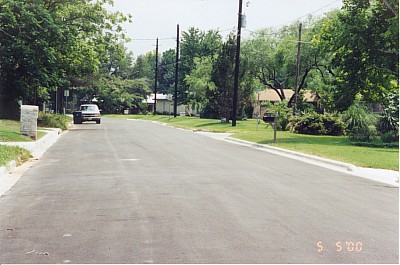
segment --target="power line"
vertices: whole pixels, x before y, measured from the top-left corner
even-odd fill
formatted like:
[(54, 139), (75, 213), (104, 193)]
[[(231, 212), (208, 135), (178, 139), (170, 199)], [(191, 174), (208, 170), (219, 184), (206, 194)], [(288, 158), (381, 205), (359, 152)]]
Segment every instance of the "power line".
[(297, 18), (290, 21), (286, 23), (275, 26), (274, 28), (278, 28), (287, 24), (289, 24), (293, 22), (297, 21), (303, 18), (313, 14), (320, 11), (321, 10), (342, 0), (336, 0), (332, 2), (314, 11), (310, 12), (309, 13)]
[[(157, 38), (132, 38), (129, 40), (136, 41), (155, 41)], [(158, 38), (160, 40), (174, 40), (177, 38), (173, 37), (169, 37), (171, 38)]]

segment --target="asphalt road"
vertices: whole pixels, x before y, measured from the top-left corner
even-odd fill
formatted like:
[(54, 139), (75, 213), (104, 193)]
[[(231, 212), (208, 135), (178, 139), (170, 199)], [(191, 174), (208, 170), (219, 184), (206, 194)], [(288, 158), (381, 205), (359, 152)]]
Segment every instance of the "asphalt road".
[(216, 140), (190, 132), (141, 121), (103, 119), (102, 125), (90, 124), (77, 125), (46, 152), (42, 159), (21, 178), (13, 188), (0, 198), (0, 263), (399, 263), (399, 189), (387, 185), (348, 175), (238, 145)]

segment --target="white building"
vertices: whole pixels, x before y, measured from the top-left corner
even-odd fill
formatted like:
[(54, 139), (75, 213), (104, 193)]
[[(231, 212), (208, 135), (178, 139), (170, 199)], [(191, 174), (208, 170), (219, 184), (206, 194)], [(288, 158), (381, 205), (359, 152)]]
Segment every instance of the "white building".
[[(171, 116), (174, 112), (174, 103), (172, 94), (157, 94), (156, 97), (156, 112), (162, 114), (171, 114)], [(155, 100), (154, 93), (153, 93), (148, 96), (147, 97), (143, 102), (148, 104), (148, 111), (150, 112), (154, 112), (154, 104)], [(177, 114), (182, 116), (184, 112), (185, 114), (186, 115), (191, 115), (191, 111), (187, 106), (183, 105), (178, 105), (177, 108)]]

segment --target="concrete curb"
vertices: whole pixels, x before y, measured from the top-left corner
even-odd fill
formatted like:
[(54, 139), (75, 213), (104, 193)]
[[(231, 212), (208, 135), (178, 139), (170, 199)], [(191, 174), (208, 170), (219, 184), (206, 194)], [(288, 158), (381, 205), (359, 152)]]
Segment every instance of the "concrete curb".
[(334, 166), (342, 168), (345, 170), (350, 171), (354, 171), (358, 168), (355, 165), (342, 162), (325, 158), (320, 157), (302, 153), (285, 149), (280, 148), (267, 145), (250, 142), (242, 140), (229, 137), (227, 137), (227, 140), (242, 143), (247, 145), (251, 145), (257, 147), (264, 148), (278, 152), (291, 155), (298, 157), (309, 159), (323, 163)]
[(131, 120), (147, 122), (182, 130), (197, 133), (218, 140), (250, 147), (257, 148), (260, 150), (297, 160), (311, 164), (323, 167), (350, 175), (359, 177), (391, 185), (399, 188), (399, 183), (400, 175), (399, 171), (395, 171), (382, 169), (366, 168), (358, 167), (352, 164), (320, 157), (280, 148), (233, 138), (229, 137), (230, 134), (223, 133), (215, 133), (190, 129), (184, 129), (178, 128), (163, 122), (132, 119), (127, 120)]
[(302, 161), (308, 163), (327, 168), (355, 176), (368, 179), (379, 182), (391, 185), (399, 188), (399, 183), (400, 173), (397, 171), (381, 169), (367, 168), (358, 167), (352, 164), (342, 162), (297, 152), (267, 145), (259, 144), (238, 139), (227, 137), (224, 141), (240, 144), (251, 147), (260, 148), (265, 151), (279, 155)]
[(47, 134), (38, 140), (34, 142), (0, 142), (1, 145), (16, 146), (29, 150), (34, 158), (40, 158), (48, 148), (52, 145), (58, 140), (58, 136), (61, 134), (62, 130), (60, 129), (52, 129), (54, 128), (46, 130), (41, 130), (43, 131), (47, 133)]

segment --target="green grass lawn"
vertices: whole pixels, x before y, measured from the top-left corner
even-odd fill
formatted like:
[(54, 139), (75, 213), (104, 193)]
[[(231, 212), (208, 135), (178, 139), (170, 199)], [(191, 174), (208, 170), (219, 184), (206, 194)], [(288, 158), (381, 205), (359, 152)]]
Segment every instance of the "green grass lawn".
[(194, 117), (172, 117), (160, 115), (153, 116), (151, 115), (105, 115), (105, 117), (118, 118), (127, 118), (148, 120), (152, 120), (167, 123), (176, 127), (195, 130), (202, 130), (214, 132), (234, 133), (231, 137), (262, 144), (266, 144), (286, 149), (300, 152), (349, 163), (363, 167), (379, 168), (395, 170), (399, 169), (399, 148), (384, 148), (362, 147), (352, 145), (345, 136), (316, 136), (296, 134), (284, 131), (277, 131), (277, 143), (273, 143), (273, 131), (271, 127), (266, 125), (262, 122), (257, 126), (256, 120), (252, 119), (244, 121), (238, 121), (236, 127), (232, 127), (231, 123), (222, 123), (218, 120), (205, 119), (201, 119)]
[(30, 152), (28, 150), (18, 147), (10, 146), (0, 145), (0, 167), (4, 166), (11, 161), (16, 160), (17, 164), (18, 165), (28, 160), (31, 156)]
[[(0, 120), (0, 142), (29, 142), (33, 140), (30, 137), (24, 136), (20, 134), (20, 123), (19, 121), (7, 120)], [(38, 140), (42, 137), (47, 133), (39, 131), (38, 132)]]
[[(31, 142), (32, 140), (31, 138), (26, 136), (20, 135), (20, 125), (19, 121), (7, 120), (0, 120), (0, 142)], [(5, 165), (11, 161), (15, 160), (19, 164), (23, 163), (23, 162), (28, 160), (31, 156), (30, 152), (27, 150), (19, 147), (0, 145), (0, 167)], [(47, 133), (43, 132), (38, 132), (38, 138), (42, 137)]]

